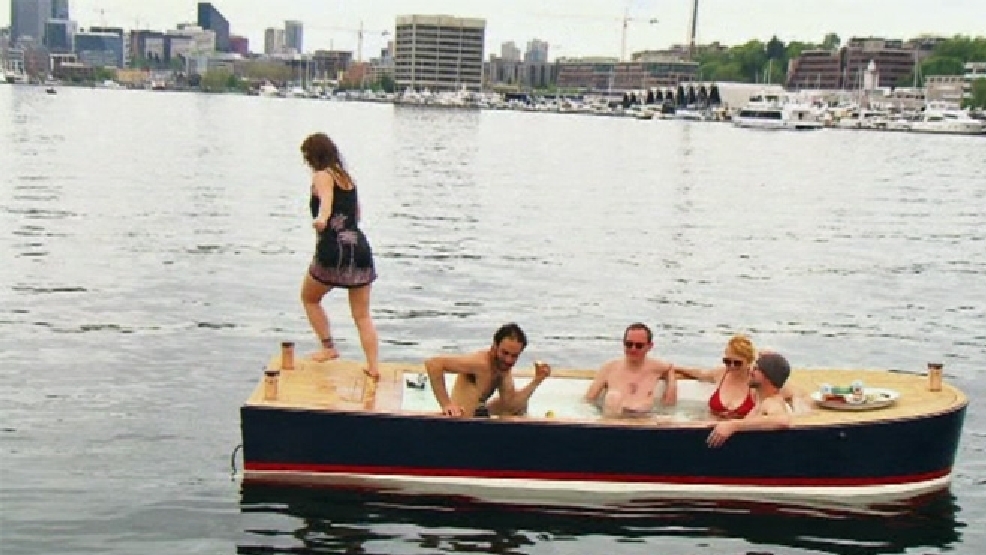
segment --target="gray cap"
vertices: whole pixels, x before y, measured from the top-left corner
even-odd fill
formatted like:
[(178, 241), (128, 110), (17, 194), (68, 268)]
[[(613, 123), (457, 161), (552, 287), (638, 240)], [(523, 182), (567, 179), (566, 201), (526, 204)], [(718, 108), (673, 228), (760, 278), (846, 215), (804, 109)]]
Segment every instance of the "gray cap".
[(790, 374), (790, 366), (786, 358), (779, 354), (775, 353), (766, 353), (760, 355), (756, 362), (757, 367), (767, 380), (777, 388), (783, 387)]

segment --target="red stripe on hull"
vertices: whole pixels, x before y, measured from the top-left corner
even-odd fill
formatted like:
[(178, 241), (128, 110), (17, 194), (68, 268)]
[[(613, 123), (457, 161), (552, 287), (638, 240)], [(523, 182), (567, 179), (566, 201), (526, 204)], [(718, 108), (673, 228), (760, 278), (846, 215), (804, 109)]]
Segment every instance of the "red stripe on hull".
[(335, 465), (245, 462), (244, 471), (325, 474), (389, 475), (423, 477), (446, 477), (488, 479), (515, 479), (625, 483), (652, 483), (706, 485), (739, 485), (805, 487), (869, 486), (926, 482), (944, 477), (951, 472), (950, 468), (928, 473), (910, 475), (840, 478), (780, 477), (768, 477), (659, 476), (594, 473), (576, 473), (523, 471), (447, 469)]

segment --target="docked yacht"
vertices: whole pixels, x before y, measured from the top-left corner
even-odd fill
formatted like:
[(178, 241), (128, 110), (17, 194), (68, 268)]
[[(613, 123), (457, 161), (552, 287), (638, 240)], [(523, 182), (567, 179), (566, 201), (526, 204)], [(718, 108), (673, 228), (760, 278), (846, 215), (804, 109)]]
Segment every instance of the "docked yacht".
[(823, 124), (811, 106), (791, 101), (785, 101), (777, 94), (759, 94), (751, 97), (747, 105), (732, 117), (733, 124), (738, 127), (773, 130), (817, 130), (823, 128)]
[(946, 104), (941, 104), (932, 102), (927, 105), (921, 119), (911, 124), (911, 131), (923, 133), (977, 135), (986, 134), (986, 122), (971, 118), (967, 110), (962, 110)]

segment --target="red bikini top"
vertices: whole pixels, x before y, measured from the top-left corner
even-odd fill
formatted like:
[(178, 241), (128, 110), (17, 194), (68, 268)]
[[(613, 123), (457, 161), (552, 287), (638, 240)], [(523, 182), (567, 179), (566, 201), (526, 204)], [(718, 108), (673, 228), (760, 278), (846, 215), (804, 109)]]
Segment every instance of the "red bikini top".
[(721, 385), (726, 375), (720, 381), (715, 391), (710, 397), (708, 403), (709, 408), (712, 414), (721, 418), (743, 418), (753, 410), (756, 405), (756, 401), (751, 392), (748, 391), (746, 396), (742, 403), (734, 409), (728, 409), (722, 401), (720, 394)]

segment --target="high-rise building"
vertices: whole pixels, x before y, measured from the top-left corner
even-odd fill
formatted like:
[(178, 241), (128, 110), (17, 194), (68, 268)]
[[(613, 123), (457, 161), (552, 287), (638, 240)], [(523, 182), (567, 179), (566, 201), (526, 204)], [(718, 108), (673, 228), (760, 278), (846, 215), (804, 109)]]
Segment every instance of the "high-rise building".
[(265, 55), (276, 55), (283, 54), (285, 49), (285, 30), (276, 28), (268, 28), (265, 30), (264, 51)]
[(229, 52), (229, 24), (226, 18), (209, 2), (198, 2), (198, 26), (205, 30), (209, 30), (214, 32), (216, 37), (216, 50), (222, 52)]
[(524, 61), (532, 63), (544, 63), (548, 61), (548, 52), (549, 44), (545, 41), (534, 39), (527, 43), (527, 48), (524, 55)]
[(66, 20), (70, 19), (69, 10), (69, 0), (51, 0), (51, 19), (57, 19)]
[(31, 42), (39, 46), (43, 44), (46, 21), (52, 18), (52, 0), (10, 0), (10, 7), (11, 11), (10, 18), (11, 22), (10, 41), (14, 44), (23, 40)]
[(473, 18), (461, 18), (443, 15), (410, 15), (397, 17), (395, 24), (395, 81), (398, 88), (402, 90), (407, 87), (437, 90), (458, 90), (464, 87), (475, 90), (481, 89), (486, 20)]
[(303, 23), (299, 21), (290, 20), (285, 22), (285, 47), (293, 50), (298, 53), (303, 53)]
[(51, 53), (67, 53), (74, 52), (74, 35), (79, 31), (76, 22), (70, 20), (53, 18), (46, 21), (44, 45)]
[(516, 62), (521, 60), (521, 54), (520, 50), (513, 41), (512, 41), (502, 43), (501, 48), (501, 59), (508, 62)]
[(230, 52), (239, 54), (244, 57), (248, 56), (250, 52), (249, 47), (249, 39), (246, 37), (235, 35), (230, 35), (229, 42)]

